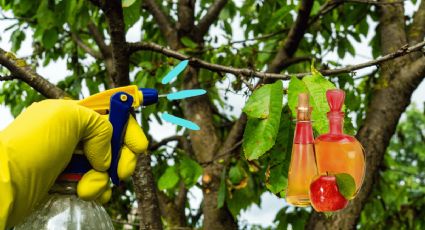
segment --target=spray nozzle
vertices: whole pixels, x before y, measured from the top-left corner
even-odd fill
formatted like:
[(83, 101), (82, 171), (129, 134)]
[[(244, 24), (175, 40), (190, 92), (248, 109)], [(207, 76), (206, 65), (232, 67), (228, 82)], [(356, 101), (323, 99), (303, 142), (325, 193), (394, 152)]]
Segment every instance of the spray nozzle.
[(156, 89), (150, 88), (141, 88), (138, 90), (140, 90), (143, 96), (143, 100), (142, 105), (146, 106), (154, 104), (158, 102), (158, 92)]

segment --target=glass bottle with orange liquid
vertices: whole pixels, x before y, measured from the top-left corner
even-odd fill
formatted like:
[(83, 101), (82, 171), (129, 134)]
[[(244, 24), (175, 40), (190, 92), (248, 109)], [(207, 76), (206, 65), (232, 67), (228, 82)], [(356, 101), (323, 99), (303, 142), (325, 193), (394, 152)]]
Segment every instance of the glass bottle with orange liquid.
[(327, 174), (348, 173), (354, 178), (356, 185), (356, 193), (358, 192), (363, 182), (365, 170), (365, 158), (363, 149), (359, 141), (354, 137), (343, 133), (344, 114), (341, 110), (344, 103), (345, 95), (344, 91), (337, 89), (327, 90), (326, 95), (330, 109), (327, 115), (329, 122), (329, 133), (317, 137), (315, 141), (315, 150), (318, 170), (319, 174)]
[(311, 120), (311, 115), (312, 107), (309, 106), (309, 95), (305, 93), (301, 93), (298, 98), (297, 115), (297, 121), (295, 131), (288, 177), (288, 186), (286, 192), (286, 202), (292, 205), (302, 207), (310, 205), (309, 193), (309, 189), (311, 181), (317, 174), (317, 170), (314, 149), (314, 141)]

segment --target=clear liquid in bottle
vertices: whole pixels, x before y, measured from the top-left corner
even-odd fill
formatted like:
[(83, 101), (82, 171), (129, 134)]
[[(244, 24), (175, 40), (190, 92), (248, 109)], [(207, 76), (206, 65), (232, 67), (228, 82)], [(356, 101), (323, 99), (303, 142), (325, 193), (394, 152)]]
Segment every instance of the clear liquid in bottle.
[(104, 207), (95, 201), (85, 201), (78, 198), (76, 194), (77, 181), (57, 181), (50, 191), (50, 193), (46, 200), (39, 205), (22, 223), (15, 227), (15, 230), (28, 230), (32, 229), (43, 230), (110, 230), (114, 229), (112, 222)]

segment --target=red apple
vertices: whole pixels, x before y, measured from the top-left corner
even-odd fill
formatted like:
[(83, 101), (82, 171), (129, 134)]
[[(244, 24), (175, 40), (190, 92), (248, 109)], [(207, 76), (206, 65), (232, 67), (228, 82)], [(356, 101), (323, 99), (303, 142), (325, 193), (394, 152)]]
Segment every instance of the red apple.
[(313, 207), (316, 211), (321, 212), (327, 212), (336, 211), (342, 209), (346, 207), (348, 203), (348, 201), (340, 192), (337, 185), (336, 177), (332, 175), (326, 175), (328, 176), (323, 175), (315, 179), (310, 185), (310, 200)]

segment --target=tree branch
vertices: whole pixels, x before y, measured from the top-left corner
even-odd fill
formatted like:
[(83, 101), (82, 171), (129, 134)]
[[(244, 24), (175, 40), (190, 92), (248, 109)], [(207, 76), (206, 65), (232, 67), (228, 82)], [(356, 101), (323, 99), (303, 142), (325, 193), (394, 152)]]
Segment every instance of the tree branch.
[(103, 59), (102, 54), (93, 49), (84, 43), (79, 36), (75, 33), (71, 33), (71, 35), (72, 39), (76, 42), (79, 47), (96, 59), (100, 59), (99, 60)]
[(0, 76), (0, 81), (8, 81), (13, 80), (18, 78), (13, 76), (14, 75), (9, 75), (7, 76)]
[(181, 141), (182, 137), (183, 136), (174, 135), (176, 136), (172, 136), (164, 139), (159, 142), (155, 142), (150, 145), (149, 149), (150, 151), (154, 151), (158, 149), (162, 146), (168, 143), (168, 142), (177, 141)]
[(304, 36), (306, 29), (307, 31), (309, 17), (313, 4), (313, 0), (302, 0), (296, 20), (294, 26), (291, 28), (283, 46), (278, 52), (277, 54), (271, 62), (268, 68), (267, 72), (272, 73), (279, 73), (287, 64), (287, 59), (293, 56), (295, 52), (298, 48), (299, 43)]
[(110, 46), (106, 45), (104, 36), (103, 35), (99, 30), (97, 26), (91, 21), (88, 24), (88, 29), (94, 40), (98, 46), (100, 51), (103, 56), (104, 59), (107, 59), (108, 57), (112, 57), (111, 48)]
[[(261, 72), (246, 68), (238, 68), (210, 63), (197, 58), (192, 57), (167, 48), (154, 43), (139, 42), (137, 43), (129, 43), (130, 52), (134, 52), (143, 50), (147, 50), (163, 54), (169, 57), (172, 57), (179, 60), (189, 60), (189, 64), (194, 67), (201, 67), (216, 72), (223, 72), (232, 74), (236, 76), (256, 77), (261, 78), (267, 78), (285, 80), (289, 80), (291, 76), (303, 77), (312, 73), (277, 74)], [(321, 74), (328, 76), (351, 72), (368, 67), (378, 65), (387, 61), (401, 57), (413, 52), (420, 51), (425, 45), (425, 40), (410, 47), (404, 46), (394, 52), (373, 60), (358, 64), (330, 70), (320, 70)]]
[(156, 186), (152, 172), (151, 165), (151, 159), (150, 155), (146, 154), (139, 154), (136, 169), (133, 175), (134, 186), (137, 199), (139, 203), (138, 211), (140, 216), (140, 223), (141, 229), (156, 229), (160, 230), (163, 229), (161, 219), (160, 212), (160, 208), (158, 204), (157, 190)]
[(213, 4), (211, 5), (207, 11), (206, 15), (202, 18), (200, 20), (197, 26), (198, 32), (200, 34), (199, 36), (203, 37), (208, 31), (211, 25), (218, 17), (221, 11), (224, 7), (228, 1), (229, 0), (215, 0)]
[[(167, 223), (167, 227), (172, 227), (170, 228), (179, 227), (185, 227), (187, 224), (184, 211), (184, 205), (182, 209), (179, 209), (174, 201), (163, 192), (158, 190), (157, 195), (159, 202), (162, 215), (166, 221)], [(179, 187), (184, 186), (184, 182), (181, 181)], [(183, 191), (185, 196), (187, 191)], [(180, 192), (179, 194), (176, 196), (179, 196)]]
[(339, 0), (340, 2), (347, 3), (360, 3), (364, 4), (379, 5), (384, 5), (399, 4), (403, 4), (404, 2), (404, 0), (395, 1), (387, 2), (383, 2), (372, 0)]
[(178, 12), (177, 10), (178, 18), (178, 28), (179, 32), (183, 32), (182, 36), (188, 36), (193, 29), (194, 27), (194, 20), (195, 20), (194, 16), (195, 0), (179, 0), (178, 3)]
[(56, 86), (51, 83), (31, 69), (31, 66), (27, 65), (25, 61), (21, 59), (16, 58), (14, 54), (7, 52), (0, 48), (0, 65), (4, 66), (10, 71), (12, 76), (17, 77), (15, 78), (25, 82), (44, 96), (48, 98), (61, 98), (66, 96), (65, 92)]
[(143, 4), (143, 8), (150, 12), (156, 21), (159, 28), (164, 37), (167, 41), (168, 44), (174, 48), (177, 48), (179, 43), (177, 32), (171, 20), (164, 14), (160, 8), (156, 3), (155, 0), (144, 0)]
[(422, 0), (418, 9), (414, 15), (413, 20), (413, 21), (408, 32), (408, 34), (409, 44), (413, 44), (424, 40), (425, 34), (425, 1), (423, 0)]
[(129, 77), (129, 59), (128, 48), (127, 43), (125, 37), (125, 27), (122, 6), (120, 0), (108, 0), (101, 3), (101, 8), (105, 15), (108, 23), (109, 31), (111, 38), (112, 56), (113, 64), (113, 68), (110, 74), (114, 82), (114, 86), (124, 86), (130, 84)]
[(179, 185), (179, 188), (177, 196), (175, 200), (175, 204), (177, 208), (180, 212), (184, 213), (185, 209), (185, 207), (187, 199), (187, 194), (188, 190), (185, 185), (183, 181), (181, 181)]

